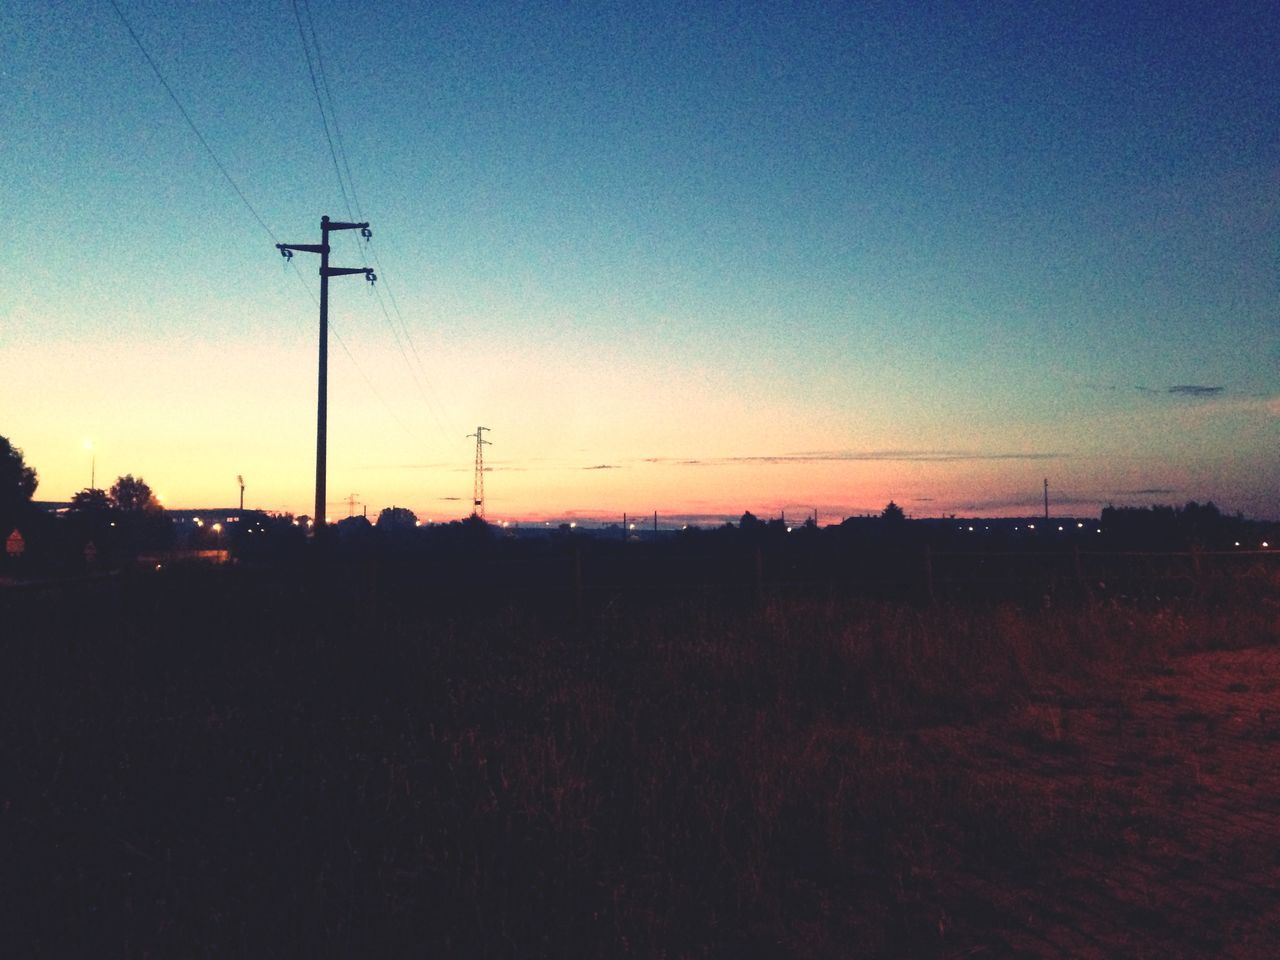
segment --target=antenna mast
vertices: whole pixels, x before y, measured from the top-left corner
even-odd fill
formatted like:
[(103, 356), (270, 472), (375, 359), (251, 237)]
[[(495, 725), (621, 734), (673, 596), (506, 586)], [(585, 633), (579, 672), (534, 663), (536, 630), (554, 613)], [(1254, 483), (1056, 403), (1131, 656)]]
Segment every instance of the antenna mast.
[(473, 515), (483, 519), (485, 515), (484, 502), (484, 478), (483, 445), (491, 445), (491, 442), (483, 439), (483, 433), (491, 429), (483, 426), (478, 426), (475, 433), (467, 436), (476, 438), (475, 469), (473, 488)]

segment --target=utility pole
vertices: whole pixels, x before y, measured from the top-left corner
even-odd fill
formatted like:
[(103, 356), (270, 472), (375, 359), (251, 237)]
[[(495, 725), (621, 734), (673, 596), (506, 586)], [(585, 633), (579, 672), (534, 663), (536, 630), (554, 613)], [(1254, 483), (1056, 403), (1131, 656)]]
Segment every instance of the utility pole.
[(346, 499), (348, 506), (348, 517), (354, 516), (354, 507), (358, 501), (358, 494), (354, 493), (350, 493)]
[(328, 277), (363, 273), (370, 284), (377, 280), (372, 268), (335, 268), (329, 266), (329, 233), (338, 230), (359, 229), (367, 241), (371, 236), (368, 223), (331, 222), (328, 216), (321, 216), (321, 244), (276, 244), (285, 260), (291, 259), (294, 251), (317, 253), (321, 255), (319, 315), (319, 350), (315, 508), (313, 519), (315, 536), (320, 537), (325, 524), (326, 463), (327, 459), (327, 376), (328, 354)]
[(1049, 518), (1049, 495), (1048, 493), (1049, 483), (1046, 477), (1043, 482), (1044, 494), (1044, 518), (1047, 522)]
[(467, 436), (476, 438), (475, 469), (473, 488), (473, 516), (477, 516), (481, 519), (485, 518), (484, 501), (484, 478), (483, 445), (491, 445), (491, 442), (483, 439), (483, 433), (491, 428), (478, 425), (476, 433)]
[(244, 509), (244, 497), (245, 483), (242, 475), (237, 475), (237, 481), (239, 485), (240, 493), (240, 503), (239, 508), (242, 513)]

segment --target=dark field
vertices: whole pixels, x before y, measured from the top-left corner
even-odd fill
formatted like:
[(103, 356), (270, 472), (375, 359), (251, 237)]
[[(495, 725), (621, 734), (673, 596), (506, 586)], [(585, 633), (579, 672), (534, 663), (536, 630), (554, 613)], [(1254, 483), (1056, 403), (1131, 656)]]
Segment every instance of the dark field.
[(1280, 582), (1273, 573), (1244, 574), (1191, 597), (1021, 605), (841, 599), (588, 596), (585, 603), (469, 594), (355, 568), (303, 575), (192, 568), (0, 594), (0, 923), (7, 956), (872, 957), (1273, 957), (1280, 935)]

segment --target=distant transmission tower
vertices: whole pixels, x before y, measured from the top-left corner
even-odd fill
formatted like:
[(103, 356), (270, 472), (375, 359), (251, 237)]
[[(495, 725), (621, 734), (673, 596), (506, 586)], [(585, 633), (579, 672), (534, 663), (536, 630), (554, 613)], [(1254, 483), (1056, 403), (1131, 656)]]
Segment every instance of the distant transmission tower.
[(473, 492), (473, 516), (477, 516), (482, 519), (485, 517), (484, 500), (484, 478), (483, 445), (491, 445), (491, 442), (483, 439), (483, 433), (491, 428), (478, 425), (476, 433), (467, 436), (476, 438), (475, 469)]

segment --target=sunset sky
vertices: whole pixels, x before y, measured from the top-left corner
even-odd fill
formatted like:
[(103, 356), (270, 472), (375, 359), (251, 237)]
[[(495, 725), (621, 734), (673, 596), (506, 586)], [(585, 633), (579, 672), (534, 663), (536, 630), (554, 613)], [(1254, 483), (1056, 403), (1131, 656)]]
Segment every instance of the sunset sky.
[[(343, 517), (349, 493), (373, 513), (393, 503), (438, 520), (470, 512), (474, 427), (491, 427), (486, 483), (490, 518), (819, 512), (824, 523), (898, 502), (913, 516), (1036, 513), (1046, 476), (1057, 512), (1090, 515), (1104, 506), (1212, 500), (1228, 511), (1280, 519), (1280, 4), (1258, 3), (1061, 4), (841, 3), (297, 3), (320, 45), (309, 49), (321, 96), (327, 78), (355, 217), (372, 222), (377, 292), (356, 275), (331, 281), (329, 514)], [(318, 258), (300, 253), (287, 270), (273, 242), (318, 243), (320, 215), (348, 219), (291, 0), (185, 3), (115, 0), (167, 83), (265, 227), (231, 187), (164, 88), (109, 0), (9, 0), (0, 7), (0, 251), (0, 428), (41, 474), (37, 499), (64, 500), (91, 481), (141, 474), (171, 507), (234, 504), (243, 474), (248, 506), (310, 514), (313, 499)], [(365, 255), (353, 234), (336, 235), (334, 266), (361, 266)]]

